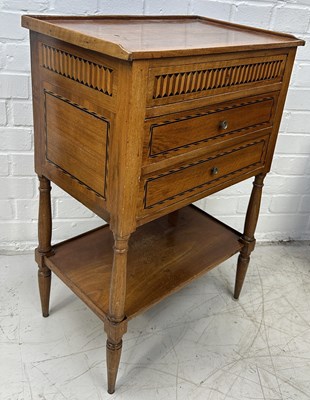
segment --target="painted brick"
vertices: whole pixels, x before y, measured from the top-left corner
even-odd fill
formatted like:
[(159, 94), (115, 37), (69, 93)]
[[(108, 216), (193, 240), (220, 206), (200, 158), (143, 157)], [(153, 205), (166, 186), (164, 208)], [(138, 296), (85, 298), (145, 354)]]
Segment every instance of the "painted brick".
[(0, 151), (11, 151), (9, 150), (17, 151), (21, 151), (30, 150), (32, 145), (32, 135), (30, 129), (20, 128), (12, 128), (7, 127), (3, 128), (0, 128), (0, 135), (1, 139), (0, 144)]
[(21, 198), (32, 198), (34, 193), (34, 183), (32, 178), (5, 177), (6, 178), (0, 178), (0, 199)]
[(77, 14), (88, 14), (88, 13), (92, 14), (96, 12), (97, 10), (97, 0), (72, 1), (56, 0), (55, 1), (53, 9), (52, 7), (53, 12), (57, 13), (58, 14), (68, 14), (72, 15)]
[(297, 69), (296, 76), (294, 83), (295, 86), (308, 87), (310, 86), (310, 64), (300, 64)]
[(68, 194), (58, 186), (56, 184), (52, 183), (52, 196), (56, 198), (70, 198)]
[(222, 197), (213, 195), (213, 196), (208, 197), (203, 199), (198, 202), (198, 206), (203, 209), (205, 210), (212, 215), (228, 215), (235, 214), (236, 212), (237, 207), (238, 203), (238, 198), (236, 197)]
[(270, 18), (271, 20), (272, 5), (261, 3), (263, 4), (257, 5), (250, 4), (244, 3), (233, 6), (232, 21), (234, 22), (265, 28), (269, 28)]
[(287, 132), (292, 133), (290, 132), (303, 133), (310, 133), (310, 108), (308, 112), (296, 112), (292, 113), (288, 121)]
[(291, 213), (297, 213), (301, 199), (301, 196), (295, 196), (281, 195), (279, 196), (273, 197), (270, 204), (270, 208), (269, 208), (271, 213), (280, 213), (284, 214)]
[(30, 49), (28, 44), (20, 44), (10, 43), (5, 46), (6, 59), (5, 68), (11, 71), (15, 71), (30, 72)]
[(284, 132), (288, 129), (287, 128), (291, 113), (284, 111), (282, 115), (281, 121), (280, 123), (279, 132)]
[(89, 220), (84, 220), (70, 221), (54, 220), (53, 223), (52, 235), (53, 241), (60, 241), (65, 240), (82, 233), (100, 226), (104, 225), (104, 223), (101, 219), (97, 218), (92, 218)]
[(39, 203), (38, 198), (34, 198), (36, 199), (17, 199), (15, 200), (16, 204), (16, 216), (18, 220), (37, 220), (38, 216), (38, 207)]
[(12, 202), (8, 200), (0, 200), (0, 220), (7, 220), (14, 219), (14, 211)]
[(231, 4), (223, 2), (216, 1), (202, 0), (193, 0), (191, 9), (191, 13), (195, 15), (202, 15), (211, 18), (226, 20), (229, 20), (231, 9)]
[(257, 229), (265, 235), (271, 233), (268, 237), (277, 237), (278, 240), (284, 239), (301, 239), (302, 233), (306, 230), (308, 221), (303, 215), (293, 214), (285, 215), (287, 214), (280, 214), (274, 215), (261, 215), (258, 221)]
[(281, 6), (274, 9), (274, 19), (273, 28), (280, 31), (288, 32), (305, 33), (307, 30), (310, 20), (310, 8), (298, 8), (294, 6), (290, 6), (284, 7)]
[(229, 197), (243, 195), (248, 195), (252, 188), (253, 177), (248, 179), (242, 182), (240, 182), (227, 188), (220, 191), (216, 194), (215, 193), (216, 196), (225, 197)]
[(5, 50), (4, 52), (5, 47), (4, 44), (0, 43), (0, 69), (4, 67), (5, 63)]
[(307, 110), (309, 109), (310, 99), (310, 90), (308, 89), (291, 88), (288, 92), (287, 100), (286, 101), (285, 108), (291, 110)]
[(277, 154), (284, 153), (289, 153), (294, 154), (292, 153), (305, 154), (310, 154), (310, 135), (296, 134), (283, 134), (279, 136), (276, 147), (276, 152)]
[(142, 14), (143, 12), (143, 4), (144, 4), (143, 0), (130, 0), (132, 1), (124, 0), (117, 0), (119, 1), (111, 0), (104, 0), (106, 1), (99, 0), (98, 5), (98, 10), (100, 14), (104, 13), (105, 14), (125, 14), (129, 15), (134, 14)]
[(93, 215), (93, 213), (80, 203), (78, 201), (68, 198), (70, 199), (57, 199), (56, 202), (56, 210), (55, 217), (58, 218), (65, 218), (63, 219), (70, 218), (91, 218)]
[(3, 9), (22, 11), (22, 12), (33, 11), (40, 12), (44, 11), (48, 8), (49, 2), (49, 0), (3, 0)]
[(296, 60), (303, 60), (310, 61), (310, 36), (308, 35), (299, 35), (300, 38), (306, 41), (305, 46), (302, 46), (298, 48), (296, 56)]
[(2, 126), (6, 125), (7, 121), (6, 110), (6, 105), (5, 101), (0, 101), (0, 125)]
[(301, 156), (297, 157), (287, 156), (275, 156), (272, 163), (271, 171), (277, 174), (288, 175), (303, 175), (307, 173), (309, 158), (308, 156)]
[(14, 102), (13, 105), (13, 115), (14, 125), (17, 126), (32, 126), (33, 124), (32, 102)]
[(145, 14), (168, 14), (166, 13), (173, 14), (188, 14), (189, 2), (188, 0), (179, 0), (176, 2), (171, 2), (171, 5), (170, 3), (164, 0), (155, 1), (151, 0), (145, 0)]
[(300, 63), (296, 61), (293, 66), (293, 68), (290, 79), (290, 87), (294, 87), (296, 86), (297, 76), (299, 72), (299, 67)]
[(267, 175), (265, 180), (264, 193), (269, 194), (305, 194), (310, 193), (310, 181), (309, 177), (305, 176), (285, 176), (285, 177), (277, 175)]
[(310, 213), (310, 195), (306, 196), (303, 196), (301, 203), (300, 210), (301, 212), (305, 212)]
[(214, 216), (217, 218), (221, 221), (229, 226), (240, 232), (243, 232), (244, 224), (244, 215), (239, 214), (241, 215), (227, 216)]
[(0, 98), (19, 98), (23, 99), (28, 98), (29, 94), (29, 80), (28, 76), (19, 75), (13, 74), (2, 74), (0, 77)]
[(21, 16), (18, 14), (0, 11), (0, 38), (7, 39), (16, 39), (14, 40), (25, 39), (28, 35), (28, 34), (27, 30), (21, 27)]
[(9, 173), (9, 160), (7, 155), (0, 155), (0, 175), (3, 176), (7, 176)]
[(29, 241), (37, 242), (37, 222), (32, 222), (26, 221), (28, 222), (12, 221), (7, 221), (0, 224), (0, 242), (8, 243), (17, 242), (24, 242), (26, 237), (28, 242)]
[[(247, 196), (238, 197), (238, 202), (237, 213), (245, 215), (249, 203), (250, 197), (250, 191)], [(272, 197), (267, 195), (263, 192), (263, 195), (261, 201), (260, 209), (260, 213), (265, 213), (265, 214), (269, 212), (269, 208), (270, 202)]]
[[(231, 18), (236, 22), (269, 28), (270, 11), (274, 6), (273, 23), (278, 30), (295, 32), (308, 42), (305, 47), (297, 49), (298, 62), (291, 83), (297, 86), (290, 89), (285, 112), (279, 131), (286, 133), (280, 136), (277, 148), (278, 154), (275, 158), (272, 167), (272, 174), (267, 178), (261, 205), (261, 214), (256, 237), (265, 240), (294, 239), (310, 237), (310, 218), (305, 218), (309, 213), (310, 196), (309, 177), (310, 173), (309, 146), (310, 107), (309, 73), (310, 63), (310, 27), (309, 22), (310, 5), (309, 0), (268, 1), (218, 0), (182, 0), (171, 2), (160, 0), (145, 0), (145, 14), (178, 14), (189, 13), (227, 20)], [(8, 222), (0, 227), (0, 241), (16, 249), (22, 249), (37, 242), (37, 227), (38, 199), (32, 196), (38, 194), (38, 182), (33, 177), (33, 155), (23, 153), (32, 149), (32, 131), (26, 127), (32, 125), (32, 114), (30, 101), (30, 81), (28, 77), (30, 66), (29, 46), (27, 38), (28, 32), (20, 27), (20, 14), (27, 12), (38, 13), (43, 12), (49, 7), (50, 13), (86, 14), (99, 12), (103, 14), (143, 14), (143, 0), (97, 0), (76, 1), (71, 2), (60, 0), (0, 0), (0, 70), (0, 124), (0, 175), (6, 176), (9, 172), (14, 175), (0, 179), (0, 216)], [(56, 185), (52, 184), (54, 216), (53, 241), (62, 240), (102, 224), (102, 221), (70, 197)], [(204, 200), (197, 202), (202, 208), (239, 230), (243, 231), (244, 217), (251, 190), (253, 177), (246, 181), (224, 190)], [(300, 198), (299, 210), (297, 215), (296, 204)], [(21, 222), (14, 220), (16, 216)]]
[(30, 154), (14, 154), (11, 156), (12, 168), (12, 175), (21, 176), (33, 176), (35, 175), (34, 170), (34, 157), (32, 153)]

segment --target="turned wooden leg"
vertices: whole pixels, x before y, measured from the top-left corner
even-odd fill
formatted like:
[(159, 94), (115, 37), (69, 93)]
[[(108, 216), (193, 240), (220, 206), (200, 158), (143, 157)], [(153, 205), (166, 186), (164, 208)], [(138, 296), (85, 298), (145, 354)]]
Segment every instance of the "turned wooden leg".
[(127, 269), (127, 257), (129, 236), (123, 237), (119, 237), (115, 235), (114, 250), (114, 256), (111, 279), (109, 305), (109, 314), (108, 318), (105, 322), (105, 330), (108, 337), (106, 347), (107, 370), (108, 386), (108, 393), (114, 393), (117, 374), (121, 355), (122, 345), (122, 337), (127, 329), (127, 322), (124, 314), (126, 293)]
[(39, 268), (38, 273), (38, 280), (42, 311), (43, 317), (47, 317), (49, 314), (49, 304), (51, 280), (51, 272), (44, 262), (44, 257), (52, 254), (51, 238), (52, 230), (51, 200), (50, 195), (51, 188), (50, 181), (46, 178), (40, 175), (39, 180), (40, 183), (39, 188), (39, 207), (38, 236), (39, 244), (36, 250), (36, 259)]
[(251, 195), (247, 211), (243, 235), (241, 240), (243, 244), (243, 247), (238, 258), (234, 296), (235, 299), (238, 299), (241, 291), (246, 274), (250, 259), (250, 255), (253, 250), (255, 246), (255, 240), (254, 235), (258, 219), (259, 212), (264, 178), (265, 178), (266, 174), (258, 174), (255, 178)]

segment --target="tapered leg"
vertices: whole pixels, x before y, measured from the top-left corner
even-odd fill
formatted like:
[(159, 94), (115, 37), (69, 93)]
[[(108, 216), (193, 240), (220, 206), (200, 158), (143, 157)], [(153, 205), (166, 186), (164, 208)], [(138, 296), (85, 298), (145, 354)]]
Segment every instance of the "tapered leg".
[(42, 311), (43, 316), (46, 317), (49, 315), (49, 304), (51, 280), (51, 272), (45, 264), (44, 257), (52, 254), (51, 238), (52, 230), (51, 200), (50, 195), (51, 188), (50, 181), (46, 178), (40, 175), (39, 180), (40, 183), (39, 188), (39, 210), (38, 233), (39, 246), (36, 250), (36, 259), (39, 268), (38, 273), (38, 280)]
[(238, 299), (241, 291), (246, 274), (250, 259), (250, 255), (253, 250), (255, 246), (255, 240), (254, 235), (258, 219), (259, 212), (264, 178), (265, 178), (266, 174), (258, 174), (255, 178), (246, 216), (244, 231), (242, 238), (243, 247), (238, 258), (234, 296), (235, 299)]
[(121, 355), (122, 345), (122, 337), (127, 329), (127, 322), (124, 314), (126, 293), (127, 269), (127, 257), (129, 236), (123, 237), (119, 237), (115, 235), (114, 250), (114, 256), (110, 287), (109, 310), (109, 314), (108, 318), (105, 322), (105, 330), (108, 337), (106, 347), (107, 370), (108, 386), (108, 393), (114, 393), (117, 374)]

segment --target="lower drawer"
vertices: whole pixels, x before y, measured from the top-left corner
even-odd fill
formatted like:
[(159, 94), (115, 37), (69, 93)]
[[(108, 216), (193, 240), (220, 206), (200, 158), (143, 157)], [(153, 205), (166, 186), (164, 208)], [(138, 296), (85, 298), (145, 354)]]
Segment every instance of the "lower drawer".
[(237, 176), (241, 176), (264, 165), (265, 157), (269, 136), (268, 135), (238, 145), (224, 150), (220, 153), (209, 155), (202, 159), (194, 160), (192, 162), (178, 166), (172, 169), (155, 174), (157, 175), (146, 176), (143, 181), (143, 209), (159, 209), (164, 206), (168, 206), (181, 200), (188, 197), (189, 198), (188, 204), (192, 201), (190, 198), (197, 194), (207, 191), (218, 185), (220, 191), (222, 183), (226, 182)]

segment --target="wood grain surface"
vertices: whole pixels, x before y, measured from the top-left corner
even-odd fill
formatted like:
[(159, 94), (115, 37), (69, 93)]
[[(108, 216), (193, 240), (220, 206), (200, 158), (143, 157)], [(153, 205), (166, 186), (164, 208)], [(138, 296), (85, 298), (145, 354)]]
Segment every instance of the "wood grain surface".
[[(141, 227), (132, 235), (129, 244), (127, 272), (127, 288), (125, 308), (125, 315), (129, 319), (140, 313), (171, 293), (179, 289), (192, 280), (215, 266), (219, 261), (223, 261), (240, 250), (243, 245), (238, 242), (241, 235), (222, 224), (193, 206), (189, 206), (178, 211), (178, 218), (172, 224), (168, 216), (163, 217)], [(105, 319), (109, 313), (109, 290), (113, 257), (113, 235), (107, 226), (106, 226), (53, 247), (55, 254), (46, 259), (47, 265), (101, 318)], [(201, 238), (208, 238), (202, 247)]]
[[(48, 316), (51, 271), (58, 275), (103, 321), (107, 337), (106, 349), (107, 359), (108, 392), (113, 394), (122, 350), (122, 337), (126, 333), (128, 320), (142, 312), (228, 258), (240, 250), (235, 287), (235, 297), (239, 297), (255, 242), (255, 234), (264, 177), (270, 168), (297, 46), (305, 43), (293, 36), (195, 16), (144, 17), (104, 16), (86, 17), (24, 16), (21, 23), (31, 31), (32, 73), (35, 142), (35, 167), (40, 179), (39, 236), (36, 260), (39, 266), (39, 284), (43, 315)], [(56, 184), (110, 224), (51, 247), (52, 218), (49, 180)], [(252, 176), (255, 180), (242, 235), (189, 204)]]
[(122, 59), (152, 58), (178, 56), (194, 55), (219, 52), (232, 52), (240, 50), (247, 50), (295, 46), (304, 42), (291, 35), (276, 33), (260, 29), (245, 27), (238, 25), (196, 16), (162, 17), (96, 17), (87, 17), (23, 16), (22, 23), (24, 27), (50, 36)]

